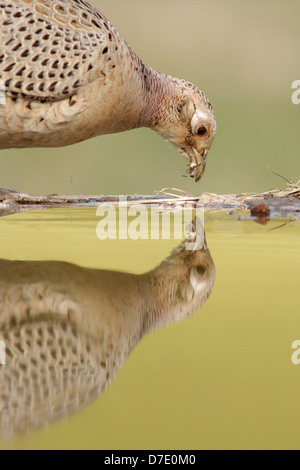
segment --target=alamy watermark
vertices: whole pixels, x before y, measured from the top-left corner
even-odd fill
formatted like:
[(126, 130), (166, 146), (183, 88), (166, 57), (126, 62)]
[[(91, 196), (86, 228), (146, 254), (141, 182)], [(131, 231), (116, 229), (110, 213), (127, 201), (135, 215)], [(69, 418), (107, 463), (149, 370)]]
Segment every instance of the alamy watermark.
[(5, 365), (6, 363), (6, 347), (4, 341), (1, 341), (0, 339), (0, 365)]
[(129, 202), (126, 197), (120, 197), (117, 204), (108, 203), (104, 205), (100, 205), (97, 210), (97, 216), (101, 218), (97, 225), (96, 231), (97, 237), (101, 240), (112, 239), (120, 239), (143, 240), (147, 239), (156, 240), (181, 240), (186, 239), (186, 249), (192, 251), (202, 247), (205, 239), (204, 232), (204, 206), (199, 204), (191, 203), (178, 207), (178, 205), (154, 204), (133, 204)]
[(0, 106), (5, 106), (6, 102), (6, 90), (4, 81), (0, 80)]
[(294, 353), (292, 355), (292, 363), (295, 365), (300, 365), (300, 340), (295, 340), (292, 344), (292, 349), (295, 349)]
[(298, 105), (300, 104), (300, 80), (296, 80), (292, 82), (292, 86), (290, 87), (295, 90), (292, 94), (292, 95), (291, 99), (293, 104)]

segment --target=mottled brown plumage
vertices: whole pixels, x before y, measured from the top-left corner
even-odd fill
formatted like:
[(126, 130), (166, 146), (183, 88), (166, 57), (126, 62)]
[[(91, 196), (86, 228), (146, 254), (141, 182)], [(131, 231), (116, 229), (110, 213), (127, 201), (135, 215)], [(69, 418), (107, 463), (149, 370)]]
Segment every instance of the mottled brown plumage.
[(25, 147), (55, 147), (69, 145), (101, 134), (114, 133), (145, 126), (156, 131), (173, 144), (190, 162), (190, 174), (199, 180), (205, 168), (207, 152), (215, 136), (216, 122), (212, 107), (203, 92), (188, 82), (156, 72), (142, 62), (106, 18), (84, 0), (0, 0), (0, 79), (4, 93), (0, 106), (0, 148)]
[(215, 279), (215, 270), (213, 262), (205, 243), (196, 250), (187, 252), (184, 242), (158, 267), (149, 273), (138, 275), (84, 268), (67, 263), (51, 262), (29, 262), (0, 260), (0, 342), (5, 345), (6, 365), (0, 365), (0, 437), (39, 427), (70, 413), (98, 396), (115, 376), (126, 359), (141, 338), (153, 329), (184, 318), (199, 308), (210, 294)]

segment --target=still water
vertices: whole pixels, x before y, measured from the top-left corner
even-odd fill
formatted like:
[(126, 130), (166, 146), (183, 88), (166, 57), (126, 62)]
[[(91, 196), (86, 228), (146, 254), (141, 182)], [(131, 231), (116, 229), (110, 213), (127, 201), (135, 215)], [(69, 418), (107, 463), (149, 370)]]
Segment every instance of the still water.
[[(3, 438), (0, 443), (0, 449), (88, 448), (109, 449), (145, 448), (161, 449), (300, 448), (299, 427), (300, 355), (292, 346), (300, 337), (299, 306), (300, 223), (286, 218), (272, 219), (264, 226), (237, 215), (205, 214), (205, 241), (192, 252), (185, 251), (182, 240), (100, 240), (96, 235), (98, 220), (95, 208), (69, 210), (64, 208), (11, 215), (0, 219), (1, 244), (0, 309), (0, 358), (6, 353), (6, 365), (0, 365), (0, 427)], [(25, 262), (10, 264), (10, 260)]]

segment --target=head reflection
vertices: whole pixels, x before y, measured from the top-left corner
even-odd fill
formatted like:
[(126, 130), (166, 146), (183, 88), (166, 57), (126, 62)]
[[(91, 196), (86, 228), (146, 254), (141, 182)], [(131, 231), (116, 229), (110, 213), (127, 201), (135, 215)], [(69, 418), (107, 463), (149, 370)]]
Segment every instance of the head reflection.
[(182, 243), (157, 267), (151, 271), (141, 275), (83, 268), (75, 265), (61, 262), (41, 262), (0, 260), (0, 333), (2, 360), (0, 367), (0, 437), (5, 437), (42, 426), (70, 413), (97, 397), (116, 375), (122, 365), (141, 338), (154, 329), (184, 318), (199, 309), (209, 296), (215, 279), (215, 267), (203, 236), (199, 238), (199, 224), (194, 224), (197, 229), (191, 232), (194, 238), (203, 242), (194, 245), (194, 249), (188, 251), (186, 241)]

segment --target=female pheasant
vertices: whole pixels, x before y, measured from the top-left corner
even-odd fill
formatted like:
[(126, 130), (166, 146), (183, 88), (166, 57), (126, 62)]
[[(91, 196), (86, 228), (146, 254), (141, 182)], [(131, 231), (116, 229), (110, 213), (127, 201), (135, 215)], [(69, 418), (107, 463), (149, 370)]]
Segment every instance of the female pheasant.
[(198, 181), (204, 172), (207, 154), (216, 133), (216, 121), (213, 109), (205, 94), (191, 83), (155, 71), (143, 63), (107, 19), (85, 0), (0, 0), (0, 148), (55, 147), (70, 145), (98, 135), (120, 132), (145, 126), (156, 131), (173, 144), (190, 163), (188, 173)]

